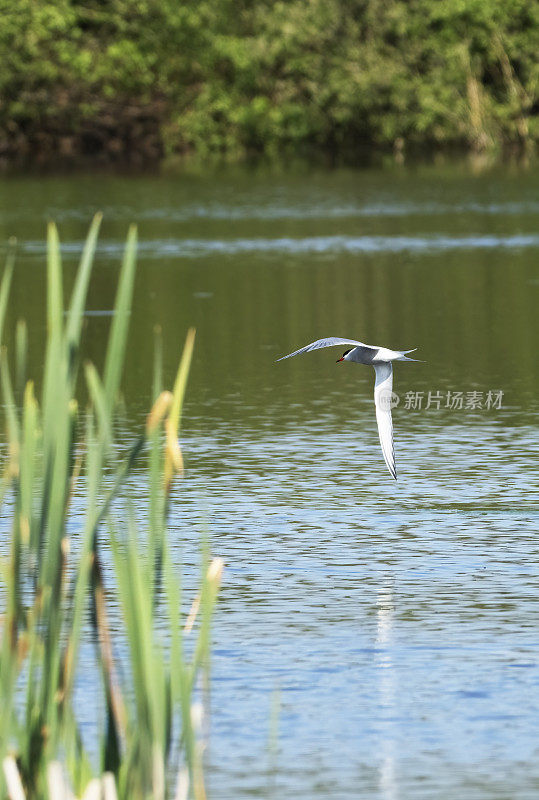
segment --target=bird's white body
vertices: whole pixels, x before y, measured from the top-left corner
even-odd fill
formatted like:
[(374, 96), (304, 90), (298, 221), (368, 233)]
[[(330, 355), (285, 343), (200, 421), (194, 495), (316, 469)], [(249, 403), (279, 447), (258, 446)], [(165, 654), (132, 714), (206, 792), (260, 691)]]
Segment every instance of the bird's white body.
[(404, 352), (391, 350), (386, 348), (380, 347), (373, 360), (376, 361), (383, 361), (406, 360), (411, 360), (406, 358)]
[(391, 414), (392, 400), (393, 371), (392, 361), (416, 361), (407, 357), (407, 353), (413, 350), (397, 351), (382, 347), (366, 345), (362, 342), (334, 337), (319, 339), (300, 349), (282, 357), (278, 361), (306, 352), (322, 348), (339, 345), (352, 345), (338, 361), (348, 361), (373, 366), (376, 375), (374, 394), (376, 413), (380, 442), (385, 462), (393, 478), (397, 479), (394, 450), (392, 418)]

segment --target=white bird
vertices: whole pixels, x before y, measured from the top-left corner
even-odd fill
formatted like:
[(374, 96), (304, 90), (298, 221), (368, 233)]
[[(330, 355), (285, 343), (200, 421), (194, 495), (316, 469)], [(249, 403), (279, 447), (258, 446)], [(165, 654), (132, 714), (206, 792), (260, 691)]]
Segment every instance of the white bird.
[(392, 361), (417, 361), (417, 359), (408, 358), (407, 354), (416, 350), (396, 351), (381, 347), (367, 345), (358, 341), (335, 337), (317, 340), (289, 354), (276, 360), (280, 361), (307, 352), (322, 348), (340, 345), (354, 345), (343, 353), (337, 362), (347, 361), (369, 365), (373, 366), (376, 373), (374, 395), (378, 428), (381, 447), (386, 465), (393, 478), (397, 479), (394, 450), (392, 419), (391, 413), (393, 374)]

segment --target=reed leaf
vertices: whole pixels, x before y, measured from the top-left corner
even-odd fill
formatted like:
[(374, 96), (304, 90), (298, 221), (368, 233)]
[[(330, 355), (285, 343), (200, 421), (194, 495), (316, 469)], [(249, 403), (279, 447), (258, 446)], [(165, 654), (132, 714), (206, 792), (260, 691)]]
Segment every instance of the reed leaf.
[(183, 473), (183, 459), (180, 447), (178, 442), (179, 428), (183, 403), (195, 340), (195, 329), (191, 328), (188, 331), (179, 367), (177, 373), (173, 391), (173, 397), (171, 409), (166, 425), (167, 446), (164, 473), (165, 495), (169, 494), (174, 473)]
[(8, 255), (7, 254), (6, 264), (0, 286), (0, 346), (3, 341), (4, 324), (6, 313), (8, 300), (13, 273), (15, 257), (15, 239), (10, 239)]
[(67, 347), (70, 353), (78, 348), (88, 287), (93, 265), (99, 231), (103, 215), (99, 213), (94, 216), (83, 250), (71, 298), (65, 334)]
[(114, 315), (107, 349), (104, 372), (104, 379), (105, 393), (109, 410), (113, 407), (119, 389), (119, 385), (124, 362), (126, 344), (135, 273), (136, 260), (137, 230), (135, 226), (131, 226), (129, 230), (124, 255), (115, 304)]
[(28, 340), (27, 327), (24, 320), (19, 320), (17, 324), (16, 333), (16, 379), (15, 383), (17, 392), (20, 398), (23, 394), (26, 381), (27, 353), (28, 347)]
[(51, 337), (58, 337), (61, 333), (63, 320), (63, 297), (62, 274), (60, 246), (57, 228), (55, 224), (50, 221), (47, 231), (47, 318), (49, 334)]

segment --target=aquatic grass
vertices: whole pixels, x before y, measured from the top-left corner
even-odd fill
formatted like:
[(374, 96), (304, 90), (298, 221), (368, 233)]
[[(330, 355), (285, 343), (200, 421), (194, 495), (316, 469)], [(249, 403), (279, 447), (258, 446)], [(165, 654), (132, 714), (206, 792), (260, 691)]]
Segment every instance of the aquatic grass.
[[(173, 567), (166, 532), (173, 479), (184, 470), (178, 438), (182, 409), (194, 344), (194, 330), (188, 332), (172, 393), (162, 388), (161, 335), (156, 333), (156, 361), (153, 380), (153, 401), (145, 427), (120, 457), (114, 441), (114, 429), (125, 357), (136, 266), (137, 228), (128, 230), (102, 376), (91, 362), (82, 366), (90, 405), (81, 411), (76, 391), (85, 304), (102, 216), (96, 215), (89, 230), (68, 306), (65, 310), (59, 236), (54, 223), (47, 228), (47, 332), (40, 403), (27, 373), (27, 333), (24, 323), (18, 323), (15, 336), (14, 373), (6, 347), (0, 350), (0, 387), (5, 418), (7, 449), (2, 469), (0, 499), (9, 515), (9, 550), (0, 564), (0, 681), (0, 796), (56, 800), (74, 796), (164, 800), (169, 797), (205, 797), (197, 693), (198, 679), (208, 667), (211, 621), (222, 574), (222, 561), (210, 559), (205, 546), (200, 587), (188, 626), (182, 618), (181, 580)], [(95, 641), (95, 648), (104, 721), (87, 753), (74, 701), (82, 641)], [(148, 505), (147, 523), (134, 511), (142, 499), (130, 497), (125, 484), (135, 467), (145, 474), (144, 504)], [(0, 336), (4, 328), (15, 261), (10, 249), (0, 288)], [(118, 654), (109, 621), (111, 591), (121, 614), (121, 631), (127, 645)], [(101, 777), (93, 777), (92, 757), (99, 753)], [(105, 560), (113, 585), (105, 585)], [(193, 646), (184, 647), (184, 638), (195, 635)], [(164, 632), (157, 635), (157, 615)]]

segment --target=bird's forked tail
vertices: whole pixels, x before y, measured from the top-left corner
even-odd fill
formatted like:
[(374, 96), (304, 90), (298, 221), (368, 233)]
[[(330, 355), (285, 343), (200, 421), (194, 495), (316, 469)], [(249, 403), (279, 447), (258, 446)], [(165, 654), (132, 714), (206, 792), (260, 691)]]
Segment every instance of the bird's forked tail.
[(407, 354), (411, 352), (415, 352), (418, 348), (413, 348), (413, 349), (405, 351), (401, 351), (401, 357), (397, 360), (406, 361), (424, 363), (425, 363), (424, 360), (423, 360), (412, 358), (407, 357)]

